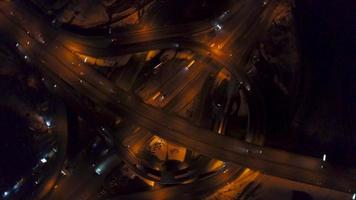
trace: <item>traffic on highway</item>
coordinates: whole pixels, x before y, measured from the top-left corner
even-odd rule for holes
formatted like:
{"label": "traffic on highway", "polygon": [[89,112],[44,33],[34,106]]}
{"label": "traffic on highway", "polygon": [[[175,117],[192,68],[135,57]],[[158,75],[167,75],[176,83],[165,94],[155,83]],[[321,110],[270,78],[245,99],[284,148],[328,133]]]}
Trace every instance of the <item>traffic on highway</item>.
{"label": "traffic on highway", "polygon": [[[355,199],[356,177],[354,168],[331,163],[324,152],[319,157],[298,153],[272,144],[270,135],[278,134],[265,127],[270,126],[266,120],[269,116],[265,94],[266,85],[257,81],[263,77],[254,64],[264,58],[251,57],[256,46],[262,46],[261,41],[284,11],[287,3],[280,1],[250,0],[235,2],[211,19],[173,25],[155,26],[148,22],[140,28],[116,31],[108,25],[108,32],[100,31],[96,34],[86,33],[85,29],[74,30],[56,22],[64,18],[46,18],[37,3],[30,1],[0,1],[0,33],[23,60],[23,64],[34,67],[41,76],[40,80],[51,94],[59,96],[68,105],[64,109],[62,104],[56,103],[55,117],[42,121],[48,127],[54,126],[53,134],[62,131],[56,138],[59,146],[52,154],[48,153],[40,160],[39,165],[46,165],[54,154],[57,160],[50,163],[55,166],[48,170],[48,176],[34,181],[36,192],[30,193],[32,199],[170,199],[185,198],[189,199],[206,198],[217,193],[221,188],[234,186],[237,192],[247,196],[253,182],[269,182],[263,174],[310,186],[338,192],[349,199]],[[1,194],[3,199],[22,199],[26,193],[6,190]],[[289,89],[275,74],[271,81],[292,99]],[[125,5],[120,11],[124,19],[135,16],[133,11]],[[140,5],[141,9],[155,5],[155,1]],[[31,180],[23,178],[17,185],[23,185]],[[67,11],[66,15],[73,12],[75,17],[80,11]],[[277,61],[268,59],[276,65]],[[72,16],[72,22],[78,19]],[[138,15],[145,15],[139,10]]]}

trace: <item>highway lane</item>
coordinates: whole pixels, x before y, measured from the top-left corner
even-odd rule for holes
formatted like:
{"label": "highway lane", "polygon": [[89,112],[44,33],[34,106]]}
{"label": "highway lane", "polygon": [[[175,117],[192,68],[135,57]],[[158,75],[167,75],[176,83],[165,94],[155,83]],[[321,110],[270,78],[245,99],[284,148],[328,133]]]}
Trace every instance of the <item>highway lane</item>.
{"label": "highway lane", "polygon": [[[207,74],[213,71],[210,67],[207,67],[208,63],[198,61],[193,63],[188,69],[183,66],[184,63],[170,65],[171,64],[163,64],[159,70],[161,70],[160,74],[153,75],[151,79],[146,82],[143,86],[144,86],[138,94],[147,104],[150,104],[156,107],[160,107],[164,108],[173,99],[177,99],[175,96],[179,93],[186,87],[186,91],[189,83],[193,84],[199,76],[202,76],[202,74]],[[180,101],[187,103],[186,99],[180,99]],[[177,112],[180,110],[172,110],[169,112]],[[194,61],[192,60],[188,60],[188,63]],[[201,90],[196,90],[197,93]],[[164,94],[164,99],[160,98],[163,97]],[[171,73],[170,75],[167,73]]]}
{"label": "highway lane", "polygon": [[101,49],[97,48],[91,48],[87,47],[83,50],[81,47],[72,45],[67,42],[63,44],[74,52],[80,53],[86,55],[94,55],[97,57],[110,57],[117,56],[139,52],[143,52],[156,49],[174,49],[178,48],[185,49],[190,49],[202,57],[204,57],[213,63],[212,67],[213,66],[217,69],[224,67],[235,79],[240,80],[246,80],[242,82],[246,88],[251,89],[252,86],[249,83],[248,79],[245,74],[240,67],[241,65],[236,64],[235,60],[230,56],[217,49],[212,49],[208,46],[199,42],[197,42],[191,39],[183,38],[174,38],[167,40],[162,40],[146,42],[132,45]]}
{"label": "highway lane", "polygon": [[[64,34],[58,29],[55,38],[62,41],[63,45],[75,52],[85,55],[91,55],[97,57],[106,57],[115,56],[153,49],[172,48],[185,48],[195,50],[199,53],[205,56],[208,55],[212,57],[212,59],[222,62],[222,66],[227,68],[228,71],[234,76],[242,75],[234,68],[239,67],[240,61],[235,60],[242,57],[235,54],[233,58],[227,58],[230,57],[219,49],[221,48],[210,48],[210,46],[189,39],[175,38],[179,36],[186,36],[187,30],[179,26],[160,27],[159,29],[149,30],[141,30],[137,32],[129,32],[128,35],[134,35],[134,37],[128,40],[130,44],[120,43],[113,45],[112,37],[96,36],[98,37],[89,37],[81,35],[68,33],[71,35]],[[239,4],[231,9],[231,14],[227,18],[227,29],[230,29],[228,27],[245,27],[243,30],[251,26],[245,23],[246,19],[238,14],[238,18],[234,17],[233,13],[251,13],[251,9],[256,7],[258,8],[254,15],[249,15],[249,21],[254,20],[259,24],[266,24],[262,27],[268,27],[268,23],[263,23],[258,20],[258,16],[262,14],[263,9],[261,0],[253,0],[255,1],[244,2]],[[20,19],[26,19],[29,24],[32,15],[39,18],[41,17],[38,12],[32,11],[30,16],[26,11],[26,7],[21,4],[8,10],[12,10],[16,9],[18,15],[21,15]],[[245,40],[246,34],[234,34],[241,39],[236,41],[236,43],[246,44],[244,41],[252,41],[254,44],[254,40]],[[46,24],[46,20],[40,20],[34,25],[36,26],[26,27],[33,32],[37,32],[36,24]],[[199,22],[197,24],[196,22],[197,32],[203,30],[198,27],[209,27],[201,24],[209,24],[211,29],[211,23]],[[226,36],[224,33],[229,31],[221,31],[222,33],[216,37],[216,41]],[[154,38],[149,37],[144,40],[140,40],[140,38],[137,34],[145,36],[154,35]],[[234,58],[235,66],[231,67],[233,63],[224,63],[224,60],[230,60]],[[117,37],[124,38],[126,33],[120,33]],[[249,49],[242,46],[238,49]],[[266,8],[272,9],[275,5],[271,6]],[[257,34],[262,31],[256,30]],[[48,38],[52,40],[53,35]],[[272,14],[268,10],[266,13]],[[239,33],[244,33],[244,31],[240,31]],[[150,32],[157,32],[154,34]],[[171,33],[176,35],[171,35]]]}
{"label": "highway lane", "polygon": [[[129,163],[129,166],[134,166],[130,168],[133,168],[133,172],[134,170],[139,176],[150,179],[152,180],[152,177],[147,177],[147,174],[145,177],[145,174],[141,171],[137,171],[136,167],[135,169],[135,164],[139,163],[138,162],[136,158],[135,160],[134,154],[133,156],[132,153],[128,152],[129,153],[125,153],[121,156],[123,156],[124,160],[129,161],[126,163]],[[125,152],[128,150],[124,148],[126,147],[123,147],[119,146],[120,152],[123,151],[121,152]],[[158,181],[158,179],[153,179],[153,180]]]}
{"label": "highway lane", "polygon": [[[131,166],[133,164],[138,163],[137,158],[135,161],[134,155],[131,154],[133,153],[126,153],[128,154],[123,154],[123,155],[125,159],[125,160],[129,160],[130,165],[128,166]],[[153,179],[152,178],[153,177],[148,177],[146,176],[148,175],[144,176],[145,174],[142,173],[142,170],[141,173],[138,173],[139,171],[133,167],[134,168],[130,168],[132,169],[139,175],[142,177],[147,178],[151,180]],[[119,149],[123,151],[125,151],[125,149],[124,149],[120,146],[119,145]],[[131,155],[131,157],[127,158],[125,157],[129,156]],[[158,181],[158,179],[154,179],[153,180]]]}
{"label": "highway lane", "polygon": [[[250,49],[256,41],[255,35],[260,35],[264,33],[269,26],[275,13],[273,11],[278,5],[274,0],[266,6],[262,6],[264,1],[258,0],[253,0],[251,1],[240,1],[231,9],[227,18],[219,25],[220,29],[216,30],[216,25],[214,28],[216,36],[207,40],[199,41],[205,43],[212,43],[211,47],[214,47],[214,51],[220,51],[224,48],[228,52],[234,52],[234,57],[238,58],[244,53],[240,51],[245,51]],[[95,56],[98,57],[105,57],[109,56],[120,55],[122,50],[126,49],[125,47],[133,46],[140,43],[166,39],[171,39],[179,37],[190,36],[189,34],[184,34],[185,31],[180,31],[180,25],[175,26],[165,27],[160,27],[156,29],[157,33],[153,33],[149,31],[140,30],[140,34],[148,38],[142,41],[139,36],[134,36],[128,43],[112,42],[113,37],[86,37],[79,35],[63,36],[63,43],[66,45],[68,41],[67,47],[82,54]],[[227,45],[237,44],[238,48],[230,49]],[[197,27],[203,26],[204,22],[193,25]],[[170,32],[176,32],[174,36],[168,33]],[[193,42],[201,39],[199,38],[194,38]],[[172,46],[180,45],[178,41]],[[152,34],[156,38],[149,38]],[[124,33],[120,33],[120,37],[122,37]],[[162,33],[166,30],[170,30],[165,33]],[[217,24],[217,22],[207,24]]]}
{"label": "highway lane", "polygon": [[[189,73],[183,66],[179,66],[177,73],[172,73],[173,77],[168,77],[168,80],[177,79],[179,76],[178,82],[171,84],[166,82],[159,86],[159,91],[162,91],[162,87],[169,87],[172,92],[164,92],[164,94],[168,94],[163,101],[157,100],[157,99],[149,104],[157,104],[156,107],[167,107],[163,104],[170,103],[173,98],[178,102],[184,105],[188,104],[200,90],[200,88],[204,82],[205,78],[207,77],[208,73],[203,70],[202,62],[197,65],[193,65],[188,69],[193,70],[199,72],[203,72],[204,76],[199,73]],[[134,134],[129,136],[130,137],[124,140],[125,146],[130,146],[130,150],[137,154],[144,143],[147,140],[145,136],[150,135],[147,131],[143,130],[135,131],[131,129],[127,131],[134,131]],[[174,109],[166,109],[167,111],[175,113],[184,108],[185,107],[174,107]],[[176,92],[173,91],[178,91],[183,94],[190,94],[183,97],[186,98],[179,98],[175,97]],[[151,100],[154,93],[158,91],[151,92],[152,95],[146,95],[142,96],[143,99],[147,99]],[[191,166],[192,170],[201,169],[198,165],[202,166],[207,162],[202,163],[199,161],[200,164],[194,163],[194,166],[198,166],[198,169]],[[188,83],[192,83],[193,85],[197,85],[199,89],[195,87],[187,87]],[[148,81],[148,85],[152,85],[155,81]],[[143,89],[142,92],[146,94],[146,89]],[[164,70],[165,65],[163,65],[161,70],[165,71]],[[123,133],[120,130],[121,134],[117,137],[124,137],[120,135]],[[191,171],[187,173],[194,175]],[[195,81],[199,81],[198,85]],[[128,135],[128,133],[124,133],[124,135]],[[129,139],[129,143],[125,141]],[[188,78],[191,81],[187,81]]]}
{"label": "highway lane", "polygon": [[238,178],[244,179],[246,175],[242,173],[245,171],[241,168],[235,167],[229,170],[225,170],[224,172],[206,177],[199,181],[192,183],[162,188],[144,192],[140,192],[133,194],[125,195],[121,195],[116,197],[110,198],[110,200],[119,199],[140,199],[144,200],[157,199],[175,199],[179,198],[190,199],[196,199],[200,197],[205,196],[216,191],[216,189],[233,180],[240,176],[242,176]]}
{"label": "highway lane", "polygon": [[125,32],[106,34],[110,36],[91,36],[85,35],[85,32],[81,33],[81,34],[60,30],[61,34],[63,38],[71,41],[78,45],[78,44],[86,46],[94,44],[94,46],[104,48],[110,46],[114,42],[120,45],[128,45],[134,43],[138,43],[162,39],[186,36],[192,36],[212,31],[214,28],[214,24],[209,21],[201,21],[187,24],[175,25],[169,25],[161,27],[145,27],[141,29],[137,30],[130,30]]}
{"label": "highway lane", "polygon": [[[225,12],[220,16],[216,19],[212,20],[204,20],[182,24],[170,25],[172,24],[165,25],[161,25],[158,27],[152,24],[140,24],[141,28],[130,30],[117,32],[113,32],[109,34],[105,33],[101,33],[96,35],[91,34],[87,34],[84,30],[80,32],[63,31],[62,35],[77,43],[85,45],[91,44],[95,44],[96,47],[104,47],[110,44],[113,38],[116,42],[121,45],[144,42],[151,41],[159,39],[164,39],[178,37],[189,37],[201,35],[212,31],[217,29],[219,27],[216,25],[223,25],[232,19],[231,18],[243,8],[246,10],[249,10],[245,8],[246,1],[239,1],[234,4],[234,6]],[[255,2],[259,2],[259,4],[263,4],[261,0],[254,0]]]}
{"label": "highway lane", "polygon": [[[132,162],[130,163],[136,163],[134,162],[130,161]],[[141,174],[139,173],[138,173],[139,175]],[[128,155],[130,155],[129,153]],[[125,153],[125,155],[126,155],[126,154]],[[131,158],[131,160],[132,160],[132,159]],[[136,169],[136,171],[137,171],[137,170]],[[156,181],[157,181],[157,180],[156,179]]]}
{"label": "highway lane", "polygon": [[[212,31],[216,27],[216,22],[208,20],[199,21],[190,23],[174,25],[170,25],[160,26],[159,28],[152,25],[141,25],[136,28],[125,31],[115,32],[109,33],[109,28],[107,32],[94,35],[87,31],[83,30],[79,32],[73,32],[62,29],[56,30],[60,33],[60,37],[68,38],[72,41],[78,44],[86,45],[86,43],[93,44],[98,47],[105,47],[111,44],[113,40],[120,45],[124,45],[132,43],[136,43],[155,40],[158,39],[186,36],[191,36],[208,32]],[[25,11],[29,9],[32,10],[32,14],[36,15],[37,17],[41,17],[41,13],[37,9],[30,9],[33,8],[30,2],[22,2],[19,4],[15,2],[14,4],[17,4],[17,8],[20,12]],[[25,17],[26,13],[20,13]],[[43,20],[47,23],[49,21]]]}
{"label": "highway lane", "polygon": [[[78,162],[81,163],[74,171],[72,176],[68,179],[66,178],[57,183],[58,185],[55,190],[51,192],[50,198],[59,199],[64,199],[70,196],[78,198],[85,199],[84,197],[93,196],[95,192],[103,181],[103,177],[99,177],[93,174],[93,169],[89,165],[82,162]],[[199,182],[198,186],[190,184],[182,188],[178,187],[170,188],[170,193],[168,194],[166,190],[159,189],[158,191],[154,190],[139,195],[146,199],[151,199],[155,196],[170,195],[168,196],[174,198],[174,195],[178,195],[184,192],[194,196],[198,195],[197,191],[203,194],[207,194],[207,192],[212,192],[218,187],[226,181],[230,181],[240,174],[240,171],[235,169],[239,167],[232,165],[227,165],[224,169],[223,167],[224,173],[220,170],[220,175],[213,174],[203,179],[203,182]],[[119,156],[126,157],[133,154],[127,153],[126,145],[119,147]],[[202,169],[205,165],[204,159],[203,162],[194,163],[191,169]],[[142,174],[142,171],[137,171],[133,170],[137,175],[147,179],[146,174]],[[131,199],[137,197],[136,195],[130,196],[121,195],[116,198],[126,198]],[[95,184],[90,184],[92,189],[87,189],[86,185],[91,182],[95,182]],[[132,149],[135,147],[132,146],[128,149]],[[134,160],[128,163],[134,163]],[[194,187],[194,190],[188,189]],[[132,132],[132,129],[127,132]],[[207,179],[211,179],[208,182]],[[159,181],[158,179],[154,181]],[[83,195],[78,195],[83,193]],[[135,156],[132,157],[135,159]],[[192,194],[190,193],[195,192]]]}
{"label": "highway lane", "polygon": [[[53,50],[46,47],[46,51],[42,50],[43,46],[36,43],[37,41],[29,37],[25,30],[21,29],[13,25],[13,22],[5,18],[1,28],[13,33],[13,37],[18,37],[19,32],[22,35],[16,40],[21,41],[21,38],[25,38],[33,42],[37,47],[30,50],[29,55],[33,55],[32,51],[38,53],[49,64],[45,65],[52,71],[60,76],[66,82],[83,92],[89,97],[95,96],[95,99],[99,104],[104,105],[115,112],[122,113],[130,119],[145,128],[158,133],[163,137],[202,153],[224,160],[230,161],[263,171],[263,172],[282,177],[318,185],[329,187],[343,191],[350,192],[355,185],[355,181],[353,175],[348,175],[347,171],[334,169],[318,159],[297,155],[286,152],[250,144],[240,141],[218,136],[214,133],[201,129],[190,124],[183,119],[168,115],[156,109],[136,101],[124,92],[117,92],[114,97],[111,86],[108,81],[103,80],[88,68],[87,74],[83,75],[75,68],[69,67],[72,56],[65,59],[61,56],[61,62],[70,62],[66,64],[61,63],[57,57],[60,56],[57,51],[55,55],[50,55]],[[86,82],[85,86],[79,83],[81,79]],[[26,47],[26,42],[22,40],[21,45]],[[338,182],[334,182],[334,177],[338,177]],[[40,61],[36,61],[39,65],[44,66]],[[120,89],[115,88],[114,93]],[[326,166],[321,169],[321,165]],[[70,55],[71,51],[66,53]],[[103,84],[99,84],[101,80]]]}
{"label": "highway lane", "polygon": [[[98,177],[94,175],[92,168],[85,164],[80,167],[67,179],[58,183],[58,185],[51,195],[50,194],[51,199],[65,199],[70,197],[80,199],[86,199],[86,197],[93,195],[95,191],[97,191],[98,187],[103,180],[103,177]],[[209,190],[209,192],[213,192],[215,188],[227,181],[233,180],[241,172],[238,170],[236,170],[236,166],[229,165],[224,168],[224,173],[220,170],[221,175],[210,175],[209,178],[204,178],[204,181],[199,181],[199,188],[197,188],[196,184],[193,185],[191,184],[184,187],[178,187],[170,188],[169,193],[165,190],[159,189],[158,191],[154,190],[143,194],[144,198],[148,199],[152,199],[153,196],[162,196],[162,194],[169,195],[170,199],[171,198],[184,192],[190,195],[198,196],[198,192],[204,194]],[[206,162],[199,162],[193,164],[192,169],[201,169],[205,166]],[[120,196],[116,198],[137,198],[136,194],[132,196]],[[122,153],[128,150],[125,148],[121,148]],[[136,174],[140,176],[140,172]],[[188,188],[196,188],[193,190]],[[96,184],[89,184],[94,182]],[[120,151],[120,155],[122,155]],[[190,193],[195,192],[192,194]]]}
{"label": "highway lane", "polygon": [[[211,22],[195,22],[189,25],[179,25],[146,29],[135,31],[123,32],[116,36],[112,36],[108,37],[104,36],[91,36],[91,37],[70,33],[66,34],[60,33],[57,39],[63,40],[63,44],[72,50],[85,55],[92,55],[98,57],[103,57],[119,55],[142,51],[146,51],[148,47],[160,49],[163,48],[187,48],[199,51],[199,50],[206,49],[206,51],[200,52],[204,55],[210,55],[212,52],[213,59],[222,58],[223,54],[219,49],[214,49],[211,53],[209,47],[205,46],[201,47],[201,43],[197,43],[193,40],[174,41],[174,38],[180,36],[191,36],[191,29],[198,33],[204,33],[216,28],[217,21],[221,22],[222,26],[226,26],[227,30],[219,31],[218,35],[215,40],[219,40],[220,38],[224,38],[231,28],[237,29],[241,29],[238,33],[244,33],[244,30],[250,26],[250,24],[244,22],[246,21],[246,17],[241,16],[241,14],[254,13],[249,15],[249,21],[254,20],[259,23],[261,23],[255,19],[262,13],[264,7],[255,5],[262,5],[262,0],[246,1],[237,2],[234,7],[229,10],[229,14],[222,19]],[[224,65],[233,75],[237,74],[235,69],[228,67],[231,65]],[[116,41],[114,47],[112,42],[113,38],[116,40],[120,37],[122,41]],[[242,40],[237,41],[237,43],[244,43],[245,38]],[[250,12],[257,7],[256,12]],[[233,34],[241,38],[239,34]],[[126,36],[132,37],[127,39]],[[232,37],[230,33],[228,37]],[[161,42],[155,41],[159,39]],[[161,41],[166,38],[168,40]],[[124,51],[129,49],[131,51]],[[272,6],[267,8],[273,8]]]}
{"label": "highway lane", "polygon": [[197,96],[202,89],[202,88],[208,77],[210,72],[204,71],[197,77],[196,77],[188,84],[183,85],[174,98],[165,105],[162,109],[166,111],[166,112],[170,112],[170,110],[177,110],[178,113],[182,111],[188,104],[188,103],[193,101],[194,98],[197,98]]}
{"label": "highway lane", "polygon": [[[193,98],[197,95],[205,81],[209,73],[213,72],[213,69],[204,71],[204,65],[207,65],[209,63],[204,63],[196,62],[191,65],[188,70],[184,66],[178,66],[178,71],[172,73],[166,77],[168,81],[163,81],[163,83],[159,84],[155,90],[147,95],[142,96],[143,99],[149,99],[145,102],[157,107],[161,107],[168,112],[173,113],[179,113],[183,112],[184,106],[179,106],[175,107],[167,108],[166,104],[170,103],[174,100],[182,105],[186,105],[191,102]],[[202,169],[203,166],[207,164],[206,161],[202,163],[200,161],[196,161],[199,163],[194,163],[193,165],[198,167],[191,166],[192,170]],[[156,97],[157,92],[161,92],[167,96],[162,100]],[[173,67],[171,66],[165,66],[168,64],[164,64],[160,69],[164,74],[164,67]],[[154,85],[155,81],[149,80],[147,85]],[[179,92],[181,98],[176,98]],[[188,84],[196,86],[194,87],[189,87]],[[151,88],[145,84],[146,88]],[[167,92],[166,88],[167,89],[172,92]],[[204,173],[206,171],[201,171],[200,173]],[[199,173],[195,172],[195,175]],[[146,91],[141,91],[144,93]],[[179,64],[181,65],[185,63]],[[154,99],[152,99],[152,95]],[[183,117],[183,113],[181,116]],[[132,147],[133,149],[136,147]],[[191,174],[194,175],[194,173]]]}
{"label": "highway lane", "polygon": [[[80,29],[72,31],[68,30],[62,28],[58,30],[60,34],[65,36],[71,38],[72,41],[79,43],[89,41],[92,43],[96,43],[96,45],[103,45],[110,44],[112,39],[115,39],[118,43],[123,44],[131,43],[133,41],[137,41],[134,43],[143,42],[149,40],[153,40],[165,38],[183,36],[183,35],[188,36],[205,33],[214,29],[215,25],[214,21],[206,20],[201,21],[176,25],[168,25],[162,26],[158,29],[152,25],[140,25],[134,28],[124,31],[117,32],[113,31],[110,33],[108,28],[104,34],[101,30],[98,34],[93,34],[91,30],[85,29]],[[21,6],[24,10],[28,9],[32,9],[40,17],[43,13],[38,11],[35,7],[31,2],[21,2]]]}
{"label": "highway lane", "polygon": [[[57,183],[56,187],[48,197],[51,199],[66,199],[70,197],[78,199],[86,199],[86,197],[95,195],[95,192],[103,181],[104,176],[100,177],[94,174],[94,171],[92,167],[84,161],[85,162],[78,162],[79,166],[71,173],[70,177],[65,177]],[[236,172],[236,174],[232,173],[217,176],[216,174],[208,177],[211,181],[206,181],[207,178],[204,178],[205,181],[199,183],[199,187],[197,191],[201,191],[203,194],[207,192],[208,189],[210,193],[217,187],[224,183],[225,179],[227,181],[233,180],[241,172],[235,170],[237,166],[229,165],[224,168],[224,170],[232,172]],[[174,195],[178,195],[182,192],[188,193],[193,191],[189,189],[194,186],[191,184],[182,188],[180,187],[170,188],[171,193],[169,195],[170,197],[174,197]],[[157,190],[159,191],[153,190],[153,191],[144,193],[145,199],[152,199],[153,196],[160,196],[161,192],[167,195],[167,190]],[[120,159],[123,159],[120,156],[127,156],[132,154],[128,153],[127,155],[127,150],[126,145],[119,147],[119,155]],[[198,163],[194,163],[193,169],[198,169],[204,166],[200,166],[206,162],[200,162]],[[133,170],[137,175],[146,178],[145,174],[142,174],[142,171],[137,171]],[[118,196],[119,199],[124,198],[136,198],[136,195],[132,196],[126,196]],[[194,194],[189,194],[196,196],[196,192],[194,189]],[[209,184],[210,182],[210,187],[205,186],[205,184]],[[134,163],[134,160],[129,163]],[[128,131],[132,133],[132,130]],[[207,188],[204,191],[203,188]],[[135,147],[130,147],[131,149]]]}

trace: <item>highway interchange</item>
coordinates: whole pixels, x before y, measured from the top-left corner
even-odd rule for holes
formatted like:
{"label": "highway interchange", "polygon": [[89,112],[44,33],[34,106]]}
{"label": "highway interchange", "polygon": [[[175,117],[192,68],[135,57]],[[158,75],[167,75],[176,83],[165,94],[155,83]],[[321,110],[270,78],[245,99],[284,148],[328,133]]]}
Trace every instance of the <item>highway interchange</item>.
{"label": "highway interchange", "polygon": [[[86,36],[58,31],[44,20],[40,16],[35,10],[30,10],[20,2],[0,2],[0,18],[1,22],[0,30],[13,38],[14,44],[18,43],[22,54],[27,61],[39,67],[43,71],[59,78],[58,87],[69,87],[77,91],[93,101],[96,105],[113,116],[122,117],[129,120],[148,131],[154,133],[163,138],[213,158],[233,163],[230,172],[222,177],[228,179],[240,169],[235,164],[257,170],[267,174],[351,193],[356,186],[355,174],[350,171],[341,170],[330,166],[321,159],[299,155],[238,140],[219,135],[212,131],[194,125],[185,119],[149,105],[144,102],[136,95],[117,87],[104,77],[100,75],[75,54],[78,53],[83,55],[102,58],[157,49],[176,48],[188,49],[193,51],[201,57],[217,64],[213,66],[223,67],[232,75],[232,79],[242,85],[247,96],[251,116],[259,111],[259,93],[249,79],[241,66],[245,62],[246,54],[262,32],[267,29],[273,15],[273,11],[276,5],[271,3],[266,6],[256,6],[255,0],[236,8],[242,16],[249,12],[250,15],[242,20],[238,14],[223,25],[224,30],[231,30],[235,34],[219,35],[213,40],[224,46],[215,49],[195,39],[187,39],[185,34],[198,34],[202,32],[214,30],[216,24],[205,22],[188,26],[188,30],[171,27],[149,31],[142,30],[136,33],[127,33],[119,34],[108,37]],[[130,157],[129,152],[125,146],[121,146],[123,158],[128,163],[135,163],[134,158]],[[231,48],[232,41],[240,41],[241,46],[238,46],[237,50]],[[168,193],[176,187],[161,190]],[[253,39],[245,39],[247,33]],[[118,38],[113,45],[112,38]],[[209,185],[217,180],[213,181],[203,185]],[[37,38],[40,34],[43,41]],[[238,52],[231,56],[230,52]],[[189,185],[177,187],[187,188]],[[336,176],[338,181],[334,181]],[[218,180],[223,179],[219,176]],[[120,38],[124,38],[121,42]]]}

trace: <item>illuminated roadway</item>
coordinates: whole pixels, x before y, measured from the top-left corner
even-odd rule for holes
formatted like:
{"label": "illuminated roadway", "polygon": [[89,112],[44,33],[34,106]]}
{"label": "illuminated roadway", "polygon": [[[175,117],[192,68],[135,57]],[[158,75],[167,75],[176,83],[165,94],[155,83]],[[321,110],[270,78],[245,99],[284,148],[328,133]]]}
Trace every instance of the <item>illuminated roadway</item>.
{"label": "illuminated roadway", "polygon": [[121,195],[113,198],[109,198],[110,200],[119,199],[143,199],[141,200],[148,199],[146,200],[153,199],[175,199],[179,198],[190,199],[196,199],[200,195],[206,195],[215,191],[215,189],[237,178],[238,174],[239,176],[243,170],[243,169],[237,167],[233,167],[232,169],[216,174],[206,177],[199,181],[182,185],[173,186],[154,190],[145,192],[140,192],[133,194],[125,195]]}
{"label": "illuminated roadway", "polygon": [[[92,69],[84,63],[74,54],[68,49],[63,47],[61,42],[55,41],[48,41],[45,45],[35,39],[31,32],[29,34],[24,27],[35,25],[24,23],[16,19],[10,12],[17,13],[10,2],[1,2],[1,30],[9,35],[23,47],[23,55],[27,55],[29,60],[39,66],[45,72],[55,74],[63,80],[63,83],[57,83],[62,86],[64,82],[82,93],[104,108],[113,113],[117,113],[150,131],[156,133],[161,137],[169,140],[203,154],[222,160],[231,162],[269,174],[289,179],[331,188],[346,192],[351,192],[356,186],[356,180],[354,174],[344,169],[339,169],[333,168],[326,163],[319,159],[303,156],[265,147],[255,145],[242,141],[218,135],[214,132],[202,129],[191,124],[184,119],[167,114],[158,109],[145,104],[132,94],[130,94],[114,86],[107,80],[98,74]],[[227,55],[221,65],[226,67],[233,66],[234,61],[230,59]],[[36,29],[55,35],[50,27],[39,25]],[[247,88],[249,96],[253,96],[254,88]],[[240,81],[248,83],[247,79],[241,76],[237,76]],[[42,20],[36,18],[32,18],[32,23]],[[223,54],[217,54],[217,57]]]}

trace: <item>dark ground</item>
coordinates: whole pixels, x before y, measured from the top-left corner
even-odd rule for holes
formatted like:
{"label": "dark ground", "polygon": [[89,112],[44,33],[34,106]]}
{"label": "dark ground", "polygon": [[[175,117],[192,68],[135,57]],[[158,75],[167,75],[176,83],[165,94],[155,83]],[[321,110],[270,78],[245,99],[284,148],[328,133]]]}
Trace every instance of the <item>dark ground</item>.
{"label": "dark ground", "polygon": [[322,156],[321,152],[328,154],[329,161],[349,165],[356,166],[356,154],[355,109],[356,95],[355,68],[355,39],[356,25],[355,20],[356,2],[351,0],[326,1],[320,0],[296,0],[296,6],[294,11],[300,43],[302,64],[304,75],[302,90],[299,96],[301,103],[294,121],[293,125],[298,136],[296,139],[299,152],[312,154],[317,157]]}

